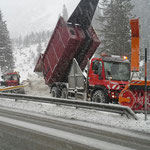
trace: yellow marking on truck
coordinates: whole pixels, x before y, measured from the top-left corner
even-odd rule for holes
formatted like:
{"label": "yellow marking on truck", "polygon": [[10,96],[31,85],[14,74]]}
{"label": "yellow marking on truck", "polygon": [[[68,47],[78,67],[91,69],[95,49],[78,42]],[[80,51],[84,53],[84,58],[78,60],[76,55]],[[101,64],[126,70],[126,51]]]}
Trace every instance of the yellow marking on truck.
{"label": "yellow marking on truck", "polygon": [[0,91],[8,91],[18,89],[26,87],[23,85],[18,85],[20,86],[15,86],[7,87],[0,89]]}

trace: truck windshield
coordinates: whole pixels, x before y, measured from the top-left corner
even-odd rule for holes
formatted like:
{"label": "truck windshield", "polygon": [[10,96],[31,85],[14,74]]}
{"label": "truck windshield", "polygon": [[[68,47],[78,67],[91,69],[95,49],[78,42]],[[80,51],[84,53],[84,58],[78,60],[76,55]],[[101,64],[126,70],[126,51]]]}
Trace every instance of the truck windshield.
{"label": "truck windshield", "polygon": [[18,80],[18,75],[17,75],[13,74],[15,75],[4,75],[4,79],[5,81],[10,80]]}
{"label": "truck windshield", "polygon": [[110,76],[112,79],[113,80],[126,81],[130,80],[130,67],[129,63],[115,62],[104,62],[105,73],[106,79],[109,79]]}

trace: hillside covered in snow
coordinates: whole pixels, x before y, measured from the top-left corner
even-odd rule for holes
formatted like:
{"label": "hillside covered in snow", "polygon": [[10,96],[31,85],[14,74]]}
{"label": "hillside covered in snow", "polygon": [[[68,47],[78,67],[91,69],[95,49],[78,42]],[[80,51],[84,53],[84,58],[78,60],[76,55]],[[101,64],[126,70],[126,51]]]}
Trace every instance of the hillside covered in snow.
{"label": "hillside covered in snow", "polygon": [[23,48],[23,47],[21,48],[15,47],[14,51],[15,65],[15,71],[19,72],[21,77],[21,80],[25,80],[29,77],[27,76],[32,76],[30,75],[34,74],[34,68],[37,60],[39,56],[39,52],[38,54],[37,49],[38,45],[37,44],[33,44],[35,45],[31,45],[30,47]]}

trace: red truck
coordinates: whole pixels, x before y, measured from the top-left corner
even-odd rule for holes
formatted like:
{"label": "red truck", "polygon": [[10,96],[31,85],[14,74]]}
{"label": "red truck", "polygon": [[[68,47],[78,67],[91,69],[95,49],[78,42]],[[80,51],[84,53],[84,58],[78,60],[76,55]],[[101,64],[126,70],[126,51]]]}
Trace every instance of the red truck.
{"label": "red truck", "polygon": [[113,102],[118,103],[118,98],[119,94],[126,84],[128,84],[130,79],[130,64],[128,59],[124,55],[123,57],[119,56],[103,56],[100,58],[94,58],[91,60],[88,77],[88,90],[92,101],[97,102],[105,102],[103,103],[109,102]]}
{"label": "red truck", "polygon": [[7,73],[1,76],[1,78],[4,80],[2,81],[1,82],[1,86],[16,86],[20,85],[20,76],[18,72],[10,72],[12,73]]}
{"label": "red truck", "polygon": [[[92,101],[101,102],[118,101],[118,97],[119,93],[123,87],[127,84],[130,77],[130,68],[129,61],[124,59],[123,57],[112,57],[112,56],[92,59],[90,65],[87,78],[83,76],[82,72],[93,55],[100,43],[100,42],[92,26],[91,25],[91,21],[98,3],[98,0],[81,0],[77,7],[66,23],[62,17],[60,17],[44,54],[41,55],[35,67],[34,72],[43,72],[44,79],[46,84],[50,86],[50,92],[53,97],[61,97],[66,98],[73,95],[74,96],[78,93],[87,93],[88,96],[90,96]],[[75,64],[72,62],[76,62]],[[114,75],[116,72],[116,76]]]}
{"label": "red truck", "polygon": [[0,81],[0,90],[1,92],[16,93],[21,94],[25,94],[25,90],[24,88],[25,86],[21,84],[20,83],[20,76],[18,72],[9,72],[11,73],[6,73],[1,76],[1,77],[3,80],[4,81]]}

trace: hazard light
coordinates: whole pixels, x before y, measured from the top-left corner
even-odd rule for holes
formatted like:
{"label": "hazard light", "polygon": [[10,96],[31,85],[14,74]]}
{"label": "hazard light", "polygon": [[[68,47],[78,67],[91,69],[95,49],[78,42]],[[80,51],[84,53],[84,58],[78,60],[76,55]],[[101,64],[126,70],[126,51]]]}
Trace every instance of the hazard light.
{"label": "hazard light", "polygon": [[128,57],[127,56],[123,56],[124,61],[125,60],[128,60]]}

